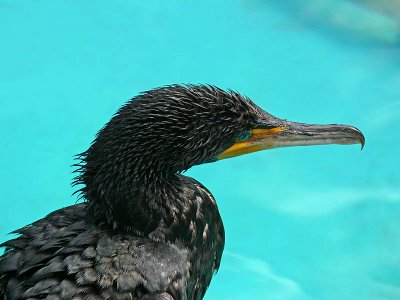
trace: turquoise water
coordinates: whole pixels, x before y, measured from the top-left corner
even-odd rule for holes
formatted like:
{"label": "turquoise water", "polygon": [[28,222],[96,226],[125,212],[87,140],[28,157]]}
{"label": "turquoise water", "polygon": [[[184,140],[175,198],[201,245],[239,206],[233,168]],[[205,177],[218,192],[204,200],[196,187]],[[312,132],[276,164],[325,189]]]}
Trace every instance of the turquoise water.
{"label": "turquoise water", "polygon": [[369,34],[371,28],[357,31],[331,24],[332,13],[322,9],[314,18],[307,18],[307,10],[300,11],[298,0],[283,5],[270,1],[75,1],[2,1],[0,5],[0,139],[0,239],[5,241],[7,233],[31,222],[58,208],[76,203],[71,186],[73,155],[86,149],[97,131],[124,101],[144,90],[170,83],[209,83],[244,93],[269,112],[281,118],[312,123],[340,123],[356,125],[364,132],[367,142],[362,153],[359,146],[328,146],[281,149],[257,153],[198,167],[187,172],[211,189],[218,202],[226,230],[226,247],[220,271],[215,277],[206,296],[206,300],[257,299],[300,300],[341,299],[400,299],[400,134],[400,52],[395,33]]}

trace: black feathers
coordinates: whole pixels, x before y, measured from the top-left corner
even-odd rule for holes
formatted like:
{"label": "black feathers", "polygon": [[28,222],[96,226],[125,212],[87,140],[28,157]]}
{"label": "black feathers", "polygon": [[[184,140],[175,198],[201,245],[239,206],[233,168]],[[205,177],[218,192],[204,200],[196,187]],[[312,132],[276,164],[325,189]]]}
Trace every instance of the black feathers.
{"label": "black feathers", "polygon": [[83,185],[80,191],[86,202],[59,210],[36,222],[17,231],[19,237],[5,242],[6,253],[0,257],[0,299],[114,299],[171,300],[202,299],[214,273],[219,267],[224,244],[224,230],[216,204],[210,192],[195,180],[179,174],[194,165],[213,161],[218,154],[232,144],[240,134],[251,128],[259,113],[258,108],[248,99],[232,91],[226,92],[213,86],[173,85],[145,92],[126,103],[99,132],[89,149],[78,156],[76,184]]}
{"label": "black feathers", "polygon": [[[70,299],[80,295],[98,297],[102,295],[101,299],[115,299],[114,296],[129,299],[138,299],[147,293],[159,293],[175,286],[184,288],[183,284],[189,277],[188,250],[178,248],[172,244],[154,241],[129,235],[113,233],[104,228],[95,228],[87,223],[84,228],[73,226],[80,222],[79,218],[82,212],[86,210],[86,204],[79,204],[56,212],[38,222],[46,225],[44,231],[35,223],[29,226],[29,230],[21,230],[21,241],[25,242],[24,248],[11,250],[0,259],[0,273],[4,276],[0,280],[0,300],[3,292],[11,293],[8,299],[44,298],[50,296],[60,299]],[[43,251],[43,247],[47,242],[57,246]],[[55,218],[63,219],[62,226]],[[35,245],[31,244],[28,240],[35,240]],[[69,236],[69,241],[64,239]],[[59,233],[64,232],[65,236]]]}

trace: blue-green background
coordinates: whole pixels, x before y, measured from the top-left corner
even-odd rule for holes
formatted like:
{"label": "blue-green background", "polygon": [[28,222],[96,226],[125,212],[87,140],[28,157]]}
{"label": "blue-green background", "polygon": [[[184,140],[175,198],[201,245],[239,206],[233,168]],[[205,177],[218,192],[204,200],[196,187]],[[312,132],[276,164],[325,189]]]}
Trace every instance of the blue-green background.
{"label": "blue-green background", "polygon": [[188,172],[211,190],[217,199],[226,229],[226,247],[220,271],[214,278],[206,296],[206,300],[255,299],[343,299],[400,299],[400,50],[397,14],[386,14],[356,1],[211,1],[0,1],[0,240],[6,240],[6,233],[32,222],[58,208],[76,203],[71,186],[73,155],[86,149],[97,131],[124,102],[141,91],[170,83],[207,83],[236,90],[248,96],[269,112],[281,118],[312,123],[342,123],[357,126],[364,132],[367,142],[362,153],[359,146],[333,146],[292,148],[261,152],[198,167]]}

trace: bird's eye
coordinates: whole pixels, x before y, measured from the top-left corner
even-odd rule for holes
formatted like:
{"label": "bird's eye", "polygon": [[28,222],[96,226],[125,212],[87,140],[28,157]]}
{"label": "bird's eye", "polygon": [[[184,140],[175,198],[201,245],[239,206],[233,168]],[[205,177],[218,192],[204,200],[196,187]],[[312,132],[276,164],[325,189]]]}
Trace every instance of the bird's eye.
{"label": "bird's eye", "polygon": [[247,131],[242,133],[235,139],[239,142],[241,142],[245,141],[250,138],[252,134],[251,133],[250,131]]}

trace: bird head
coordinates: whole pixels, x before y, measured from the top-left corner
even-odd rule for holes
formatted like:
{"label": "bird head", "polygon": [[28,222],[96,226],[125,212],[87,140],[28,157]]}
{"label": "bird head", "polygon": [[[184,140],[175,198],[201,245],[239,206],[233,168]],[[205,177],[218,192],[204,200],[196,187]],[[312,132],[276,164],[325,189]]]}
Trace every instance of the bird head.
{"label": "bird head", "polygon": [[86,161],[98,169],[105,168],[112,175],[122,171],[128,173],[138,169],[139,174],[156,173],[160,175],[180,172],[198,164],[224,159],[262,150],[283,147],[328,144],[364,144],[365,140],[363,135],[356,127],[335,124],[325,125],[318,125],[290,122],[273,116],[261,109],[248,98],[233,91],[225,91],[213,86],[203,85],[172,85],[148,91],[134,98],[122,107],[98,134],[90,149],[85,154]]}

